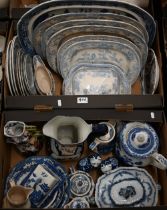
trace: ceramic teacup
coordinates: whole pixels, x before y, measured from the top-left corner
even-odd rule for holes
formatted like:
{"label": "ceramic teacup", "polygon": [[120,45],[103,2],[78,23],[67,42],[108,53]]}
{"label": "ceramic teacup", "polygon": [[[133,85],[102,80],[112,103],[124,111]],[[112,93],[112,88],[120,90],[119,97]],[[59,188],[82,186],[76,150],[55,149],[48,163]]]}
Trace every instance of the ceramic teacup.
{"label": "ceramic teacup", "polygon": [[108,128],[108,133],[104,135],[99,137],[100,138],[95,138],[95,140],[89,145],[89,149],[93,150],[99,145],[104,145],[108,144],[112,141],[114,140],[115,134],[115,130],[114,126],[110,123],[106,122],[103,122],[99,124],[106,125]]}
{"label": "ceramic teacup", "polygon": [[96,153],[89,156],[89,157],[91,165],[95,168],[99,167],[100,163],[101,165],[102,160],[99,154]]}
{"label": "ceramic teacup", "polygon": [[115,158],[109,158],[107,159],[102,161],[101,164],[101,171],[104,173],[108,173],[112,171],[110,170],[113,170],[118,167],[118,160]]}
{"label": "ceramic teacup", "polygon": [[165,157],[158,153],[159,142],[159,138],[155,130],[149,124],[137,122],[132,122],[134,123],[127,123],[123,128],[119,135],[119,138],[117,142],[116,149],[116,153],[119,159],[124,163],[131,166],[136,166],[141,167],[149,165],[153,165],[158,168],[165,170],[167,169],[167,160]]}
{"label": "ceramic teacup", "polygon": [[90,161],[89,157],[84,157],[86,158],[82,158],[78,163],[78,170],[86,172],[90,172],[91,170],[92,168],[93,170],[93,167]]}

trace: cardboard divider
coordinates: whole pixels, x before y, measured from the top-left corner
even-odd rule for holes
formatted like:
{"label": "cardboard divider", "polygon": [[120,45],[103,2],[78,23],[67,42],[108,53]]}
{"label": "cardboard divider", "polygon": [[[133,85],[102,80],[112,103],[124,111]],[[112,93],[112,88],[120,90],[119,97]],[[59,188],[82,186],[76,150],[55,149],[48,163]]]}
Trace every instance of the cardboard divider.
{"label": "cardboard divider", "polygon": [[[153,95],[141,95],[141,84],[140,77],[132,87],[132,95],[114,95],[104,96],[102,95],[97,97],[99,98],[98,103],[96,103],[97,99],[96,100],[97,96],[90,95],[80,96],[62,96],[62,83],[63,81],[61,77],[52,71],[56,82],[56,89],[55,96],[19,96],[19,98],[15,96],[10,95],[6,79],[4,79],[4,103],[5,109],[11,110],[12,109],[33,109],[37,105],[49,105],[53,107],[53,109],[57,108],[61,109],[62,108],[82,108],[80,107],[89,108],[94,108],[97,106],[101,108],[115,108],[117,104],[127,105],[130,104],[133,106],[133,109],[148,108],[157,108],[161,109],[164,103],[163,100],[164,96],[163,89],[163,84],[162,80],[163,74],[162,70],[161,53],[159,47],[159,36],[157,30],[157,35],[155,40],[154,49],[156,53],[158,60],[160,68],[160,80],[159,85],[155,94]],[[15,22],[13,22],[10,29],[8,43],[16,33]],[[60,104],[57,104],[57,101],[60,101]],[[77,101],[80,100],[82,101]],[[86,98],[86,103],[85,101]]]}
{"label": "cardboard divider", "polygon": [[39,0],[12,0],[10,4],[10,18],[13,19],[20,19],[23,14],[24,16],[24,12],[25,13],[29,10],[30,10],[32,6],[34,6],[39,3]]}
{"label": "cardboard divider", "polygon": [[[9,172],[17,163],[25,158],[25,157],[21,155],[15,147],[15,146],[6,143],[6,140],[3,134],[3,128],[5,123],[10,120],[14,120],[23,121],[29,125],[37,125],[42,130],[43,125],[52,118],[56,116],[53,112],[52,115],[41,113],[42,117],[38,116],[33,117],[31,122],[27,116],[31,113],[28,111],[24,112],[20,111],[15,111],[15,117],[13,117],[13,114],[9,112],[4,112],[3,115],[1,128],[0,155],[0,163],[2,166],[2,171],[0,171],[0,198],[2,202],[3,196],[3,191],[5,184],[6,177],[7,177]],[[148,166],[144,168],[152,175],[152,176],[157,184],[160,184],[162,188],[159,194],[158,206],[162,206],[167,204],[165,199],[167,195],[166,190],[166,185],[167,181],[165,179],[167,175],[166,175],[165,171],[162,172],[158,169],[152,166]],[[163,120],[163,115],[161,115],[160,121],[154,122],[149,122],[155,129],[160,137],[160,147],[162,154],[163,150],[167,151],[167,144],[164,149],[164,144],[166,144],[167,124]],[[100,119],[97,112],[95,117],[91,119],[90,115],[84,118],[87,122],[87,123],[107,121],[110,120],[122,121],[122,120],[122,116],[118,116],[115,118],[112,114],[104,119]],[[48,139],[46,139],[43,146],[42,150],[36,155],[41,156],[49,155]],[[72,165],[77,166],[78,160],[71,161],[64,161],[66,162],[60,161],[65,166],[67,171],[69,171],[69,169]],[[95,169],[90,172],[91,176],[93,177],[95,182],[101,174],[100,170]],[[84,151],[81,158],[86,157],[92,153],[89,149],[88,151],[88,146],[86,142],[84,144]],[[102,156],[102,159],[113,156],[113,153],[111,153]],[[131,113],[133,115],[134,121],[138,121],[135,114]],[[129,117],[123,120],[124,121],[129,122]],[[142,122],[146,122],[143,118]],[[167,157],[167,153],[163,155]],[[161,136],[162,133],[162,138]]]}

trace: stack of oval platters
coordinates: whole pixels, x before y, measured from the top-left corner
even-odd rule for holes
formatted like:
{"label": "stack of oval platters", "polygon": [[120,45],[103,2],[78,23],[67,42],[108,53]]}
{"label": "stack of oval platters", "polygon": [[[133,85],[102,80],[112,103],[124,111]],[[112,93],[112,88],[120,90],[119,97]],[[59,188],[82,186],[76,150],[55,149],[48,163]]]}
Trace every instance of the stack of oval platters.
{"label": "stack of oval platters", "polygon": [[63,1],[50,1],[40,4],[29,11],[19,20],[17,27],[17,36],[9,43],[7,51],[6,68],[6,77],[11,95],[56,95],[56,91],[61,80],[62,82],[62,95],[108,95],[131,94],[136,83],[140,83],[140,94],[153,94],[158,86],[159,76],[159,68],[156,56],[151,47],[155,37],[156,29],[156,25],[152,16],[143,9],[132,4],[119,1],[78,1],[80,0],[70,1]]}

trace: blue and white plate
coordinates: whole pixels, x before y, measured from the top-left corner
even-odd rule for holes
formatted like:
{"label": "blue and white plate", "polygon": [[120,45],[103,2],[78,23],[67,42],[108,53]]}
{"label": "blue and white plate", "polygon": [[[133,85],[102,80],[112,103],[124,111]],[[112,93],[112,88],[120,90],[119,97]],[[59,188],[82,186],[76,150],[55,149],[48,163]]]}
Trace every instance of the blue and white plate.
{"label": "blue and white plate", "polygon": [[114,65],[110,64],[81,64],[79,65],[73,69],[64,81],[63,88],[63,94],[66,95],[105,95],[130,94],[131,92],[131,86],[130,86],[125,74],[124,73],[120,68]]}
{"label": "blue and white plate", "polygon": [[72,45],[71,45],[66,49],[65,53],[59,56],[60,62],[60,67],[59,71],[63,77],[64,78],[66,78],[70,71],[77,65],[81,63],[92,64],[113,64],[121,68],[124,72],[128,80],[131,85],[136,81],[140,73],[141,69],[141,62],[140,58],[134,49],[128,45],[119,42],[113,41],[90,40],[92,41],[87,40],[89,41],[83,41],[77,42]]}
{"label": "blue and white plate", "polygon": [[45,58],[46,56],[46,44],[49,39],[55,34],[63,29],[70,27],[76,26],[89,25],[97,25],[114,27],[125,28],[130,31],[137,34],[145,41],[144,35],[143,34],[139,29],[132,25],[131,24],[120,21],[110,20],[97,19],[92,17],[92,19],[85,18],[85,19],[70,20],[62,22],[55,24],[50,27],[43,33],[42,38],[41,45],[42,43],[42,53]]}
{"label": "blue and white plate", "polygon": [[[35,53],[34,49],[31,42],[32,39],[33,29],[40,22],[44,20],[50,16],[51,14],[54,15],[63,13],[77,12],[81,13],[82,12],[98,12],[98,6],[100,10],[102,13],[105,9],[105,12],[110,12],[114,10],[117,10],[117,14],[122,13],[120,14],[126,13],[131,17],[141,22],[146,28],[148,32],[149,36],[149,42],[151,45],[153,41],[155,36],[156,29],[156,25],[154,20],[152,16],[144,10],[132,4],[116,1],[82,1],[75,1],[75,6],[73,1],[58,1],[54,0],[56,1],[49,1],[39,5],[35,7],[25,14],[19,21],[17,31],[18,29],[18,35],[21,42],[22,47],[29,53],[31,54]],[[63,6],[63,8],[61,12],[61,13],[57,12],[59,11],[57,10],[62,8],[61,6]],[[74,5],[71,7],[70,9],[70,5]],[[75,10],[75,7],[79,7],[77,8]],[[43,16],[41,15],[44,14]]]}
{"label": "blue and white plate", "polygon": [[127,16],[119,14],[107,13],[95,13],[91,12],[93,13],[69,13],[52,16],[46,19],[38,24],[33,31],[33,37],[32,42],[36,52],[38,54],[42,57],[42,48],[41,50],[42,44],[42,37],[45,31],[51,26],[61,22],[69,20],[82,19],[94,19],[109,20],[113,20],[118,21],[125,22],[134,26],[139,29],[142,33],[147,44],[149,39],[148,34],[144,26],[139,22]]}
{"label": "blue and white plate", "polygon": [[124,167],[120,167],[116,169],[107,174],[101,176],[98,180],[96,184],[95,198],[97,206],[100,208],[105,208],[128,207],[147,207],[156,206],[158,199],[158,190],[157,186],[155,182],[151,176],[146,170],[134,167],[130,167],[128,168]]}
{"label": "blue and white plate", "polygon": [[[64,192],[68,193],[69,191],[69,182],[68,177],[63,167],[57,162],[52,158],[48,157],[31,157],[18,163],[11,171],[8,177],[7,178],[5,189],[5,195],[10,187],[9,183],[12,179],[17,185],[24,185],[22,186],[32,187],[34,190],[30,197],[31,204],[33,208],[41,208],[50,207],[50,205],[54,206],[55,208],[59,206],[64,198]],[[68,195],[68,199],[66,201],[68,202],[69,197],[69,193]]]}
{"label": "blue and white plate", "polygon": [[[141,61],[141,65],[144,66],[144,62],[146,61],[142,59],[142,55],[140,50],[137,46],[127,39],[126,39],[122,37],[115,36],[103,35],[86,35],[82,36],[77,36],[67,40],[67,41],[62,44],[58,50],[57,55],[57,62],[58,72],[60,69],[60,63],[61,57],[63,57],[67,50],[70,46],[77,42],[90,41],[102,41],[100,42],[107,41],[118,42],[122,44],[127,45],[135,50],[138,55],[139,56]],[[59,73],[61,73],[60,71]]]}

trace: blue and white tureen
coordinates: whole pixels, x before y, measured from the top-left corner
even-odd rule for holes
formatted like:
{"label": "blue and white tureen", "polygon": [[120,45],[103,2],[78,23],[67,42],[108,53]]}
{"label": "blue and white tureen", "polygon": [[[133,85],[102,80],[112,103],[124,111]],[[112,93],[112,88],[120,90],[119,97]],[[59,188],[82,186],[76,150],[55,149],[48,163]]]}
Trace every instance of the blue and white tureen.
{"label": "blue and white tureen", "polygon": [[165,157],[158,153],[159,143],[159,138],[156,132],[153,127],[148,124],[144,123],[137,122],[133,122],[131,123],[127,123],[120,132],[116,147],[116,153],[119,159],[126,164],[132,166],[136,166],[141,167],[149,165],[153,165],[158,168],[165,170],[167,169],[167,160]]}
{"label": "blue and white tureen", "polygon": [[95,197],[96,203],[99,208],[104,208],[125,207],[147,207],[154,206],[157,204],[158,196],[158,189],[152,177],[148,173],[146,170],[134,167],[121,167],[114,170],[107,174],[102,175],[98,180],[96,186]]}

